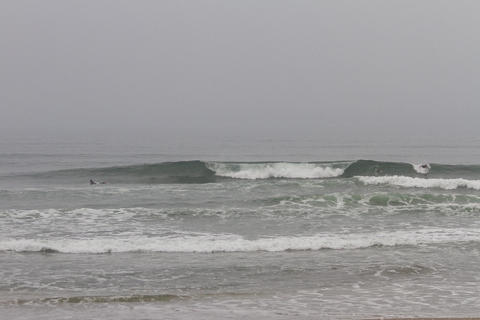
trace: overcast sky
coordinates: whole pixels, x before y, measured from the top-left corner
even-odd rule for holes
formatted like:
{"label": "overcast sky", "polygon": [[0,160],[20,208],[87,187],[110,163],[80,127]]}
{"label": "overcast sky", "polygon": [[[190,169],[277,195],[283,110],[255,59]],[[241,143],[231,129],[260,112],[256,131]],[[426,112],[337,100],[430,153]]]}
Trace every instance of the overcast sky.
{"label": "overcast sky", "polygon": [[120,0],[42,1],[5,0],[0,2],[0,132],[5,139],[14,134],[115,135],[146,134],[189,137],[204,136],[283,138],[305,138],[347,136],[442,136],[477,137],[480,132],[480,1],[380,1],[224,0],[212,1],[196,0],[124,1]]}

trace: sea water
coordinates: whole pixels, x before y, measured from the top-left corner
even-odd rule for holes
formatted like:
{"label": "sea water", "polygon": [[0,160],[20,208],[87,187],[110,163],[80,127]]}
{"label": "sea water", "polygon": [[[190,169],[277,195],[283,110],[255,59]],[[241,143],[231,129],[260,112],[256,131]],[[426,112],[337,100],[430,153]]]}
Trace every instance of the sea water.
{"label": "sea water", "polygon": [[[475,140],[438,143],[370,142],[351,141],[335,144],[314,140],[199,141],[187,143],[116,143],[93,141],[27,140],[2,142],[0,149],[0,319],[244,319],[354,319],[396,316],[477,316],[480,312],[480,142]],[[431,165],[427,173],[419,167],[424,161]]]}

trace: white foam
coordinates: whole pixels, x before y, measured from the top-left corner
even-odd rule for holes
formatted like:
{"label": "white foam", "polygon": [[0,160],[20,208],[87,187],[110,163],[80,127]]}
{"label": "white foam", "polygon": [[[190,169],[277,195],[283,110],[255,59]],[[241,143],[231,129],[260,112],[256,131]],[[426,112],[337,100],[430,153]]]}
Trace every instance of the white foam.
{"label": "white foam", "polygon": [[383,176],[379,177],[367,176],[357,176],[356,178],[360,181],[365,184],[372,185],[387,184],[404,187],[431,188],[438,188],[447,190],[451,190],[459,188],[465,188],[477,190],[480,190],[480,180],[469,180],[461,178],[451,179],[431,179],[421,178],[402,176]]}
{"label": "white foam", "polygon": [[172,237],[146,237],[142,236],[126,238],[60,239],[6,239],[0,240],[0,251],[41,251],[47,248],[56,251],[66,253],[95,253],[149,251],[156,252],[229,252],[276,251],[299,250],[339,249],[351,249],[366,248],[378,245],[386,246],[432,244],[455,242],[480,241],[480,229],[468,229],[464,228],[452,229],[429,228],[424,229],[369,233],[345,234],[320,234],[309,236],[288,237],[284,236],[249,240],[237,235],[219,235],[207,234],[187,235]]}
{"label": "white foam", "polygon": [[209,168],[215,171],[216,175],[221,176],[240,179],[257,179],[280,178],[323,178],[336,177],[343,174],[344,170],[340,168],[334,168],[326,166],[322,166],[312,163],[282,163],[246,163],[233,166],[229,164],[215,163],[210,163]]}

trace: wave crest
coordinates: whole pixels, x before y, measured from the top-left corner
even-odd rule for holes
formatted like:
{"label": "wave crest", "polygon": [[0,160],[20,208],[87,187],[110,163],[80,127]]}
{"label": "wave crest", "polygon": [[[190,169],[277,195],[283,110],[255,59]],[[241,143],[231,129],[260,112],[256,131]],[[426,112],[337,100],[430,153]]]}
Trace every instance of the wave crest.
{"label": "wave crest", "polygon": [[429,179],[413,177],[401,176],[383,176],[379,177],[369,176],[358,176],[357,179],[363,183],[369,185],[374,185],[385,184],[404,187],[429,188],[438,188],[447,190],[451,190],[461,188],[465,188],[469,189],[480,190],[480,180],[469,180],[461,178],[453,179]]}
{"label": "wave crest", "polygon": [[401,162],[388,162],[369,160],[326,162],[211,162],[195,160],[193,161],[183,161],[95,168],[80,168],[45,172],[33,174],[19,175],[18,178],[29,178],[66,183],[73,183],[86,184],[91,179],[99,181],[104,181],[108,184],[116,184],[120,183],[135,184],[204,183],[223,181],[230,179],[267,179],[272,178],[295,179],[350,178],[358,176],[371,176],[375,177],[390,176],[422,177],[427,174],[431,178],[463,178],[480,177],[480,165],[453,165],[431,164],[419,165]]}
{"label": "wave crest", "polygon": [[146,237],[116,238],[74,239],[7,239],[0,241],[0,251],[34,252],[49,253],[102,253],[137,252],[169,252],[192,253],[239,252],[271,251],[270,252],[331,249],[360,249],[375,246],[388,246],[432,244],[473,241],[480,242],[480,229],[471,229],[461,228],[451,229],[429,228],[430,229],[409,230],[386,232],[347,234],[320,234],[308,236],[284,236],[251,240],[245,239],[238,235],[223,235],[207,234],[194,236],[172,237]]}
{"label": "wave crest", "polygon": [[207,165],[218,176],[240,179],[250,179],[287,178],[301,178],[305,179],[320,178],[328,178],[341,176],[344,170],[340,168],[335,168],[314,163],[294,163],[281,162],[277,163],[241,163],[237,164],[219,163],[211,163]]}

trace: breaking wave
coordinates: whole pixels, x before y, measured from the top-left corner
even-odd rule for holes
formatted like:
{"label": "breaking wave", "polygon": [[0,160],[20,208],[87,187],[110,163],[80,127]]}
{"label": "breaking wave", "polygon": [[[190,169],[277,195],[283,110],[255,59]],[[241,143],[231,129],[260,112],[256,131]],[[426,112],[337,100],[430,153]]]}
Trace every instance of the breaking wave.
{"label": "breaking wave", "polygon": [[233,252],[246,252],[265,251],[274,252],[331,249],[337,250],[346,249],[359,249],[377,246],[387,246],[422,245],[461,242],[480,242],[480,229],[455,228],[455,229],[430,228],[424,229],[369,233],[345,234],[320,234],[308,236],[284,236],[264,238],[249,240],[237,235],[223,235],[207,234],[196,236],[172,237],[145,237],[115,238],[75,239],[8,239],[0,240],[0,251],[55,253],[109,253],[132,252],[165,252],[198,253]]}
{"label": "breaking wave", "polygon": [[329,163],[309,163],[275,162],[248,163],[189,161],[173,162],[101,168],[85,168],[55,171],[40,173],[31,176],[35,178],[61,180],[72,182],[84,182],[92,179],[109,183],[146,183],[150,184],[161,183],[208,183],[228,179],[258,179],[281,178],[299,178],[303,179],[316,178],[327,178],[341,176],[344,168],[349,162]]}
{"label": "breaking wave", "polygon": [[344,170],[341,168],[335,168],[314,163],[290,163],[281,162],[277,163],[241,163],[237,164],[219,163],[212,163],[207,166],[218,176],[241,179],[257,179],[280,178],[301,178],[305,179],[312,178],[328,178],[341,176]]}
{"label": "breaking wave", "polygon": [[426,177],[431,178],[435,177],[442,178],[463,178],[480,177],[480,165],[457,165],[435,164],[423,163],[425,164],[416,164],[401,162],[388,162],[369,160],[357,160],[349,165],[345,170],[342,177],[349,178],[357,176],[395,176],[418,177]]}
{"label": "breaking wave", "polygon": [[447,190],[451,190],[461,188],[471,189],[476,190],[480,190],[480,180],[469,180],[461,178],[453,179],[437,179],[439,178],[428,179],[415,177],[399,176],[384,176],[380,177],[366,176],[358,176],[357,179],[363,183],[369,185],[374,185],[385,184],[404,187],[429,188],[437,188]]}
{"label": "breaking wave", "polygon": [[84,183],[92,179],[99,181],[104,181],[108,184],[127,183],[161,184],[176,183],[208,183],[222,181],[230,179],[311,179],[334,178],[352,178],[358,176],[383,177],[395,176],[431,178],[480,178],[480,165],[415,164],[400,162],[388,162],[369,160],[326,162],[219,162],[211,161],[209,162],[197,160],[193,161],[184,161],[109,167],[91,168],[83,168],[53,171],[18,176],[18,177],[58,181],[68,183]]}

